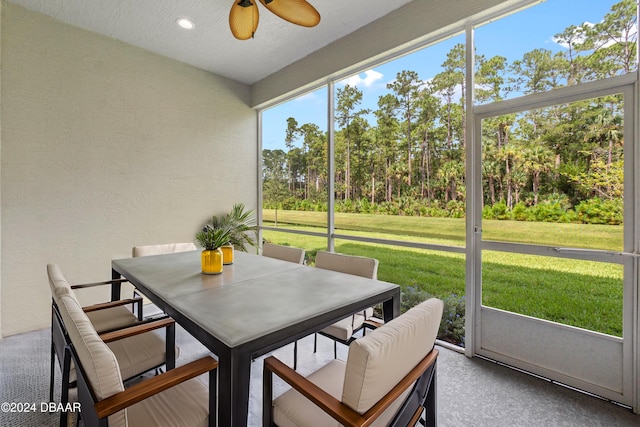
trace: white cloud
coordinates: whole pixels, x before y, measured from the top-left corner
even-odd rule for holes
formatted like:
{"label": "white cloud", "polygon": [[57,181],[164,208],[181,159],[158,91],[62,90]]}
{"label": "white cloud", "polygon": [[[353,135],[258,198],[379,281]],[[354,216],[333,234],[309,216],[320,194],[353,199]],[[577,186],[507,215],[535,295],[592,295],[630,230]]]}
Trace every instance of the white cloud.
{"label": "white cloud", "polygon": [[[375,83],[383,78],[383,74],[380,73],[374,70],[368,70],[363,73],[356,75],[350,77],[346,79],[341,81],[340,84],[354,86],[358,86],[363,85],[366,87],[371,87]],[[364,77],[361,75],[364,74]]]}

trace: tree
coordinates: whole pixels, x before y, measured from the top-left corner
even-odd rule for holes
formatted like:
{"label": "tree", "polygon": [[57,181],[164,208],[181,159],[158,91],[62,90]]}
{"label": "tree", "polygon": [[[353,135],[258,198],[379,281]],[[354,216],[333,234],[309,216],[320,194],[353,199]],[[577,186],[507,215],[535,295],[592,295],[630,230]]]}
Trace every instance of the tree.
{"label": "tree", "polygon": [[506,85],[507,58],[500,56],[495,56],[487,60],[480,55],[477,62],[478,66],[476,73],[476,79],[477,87],[475,91],[476,100],[481,103],[488,101],[499,101],[511,90]]}
{"label": "tree", "polygon": [[572,85],[580,83],[585,75],[584,63],[577,54],[588,49],[585,44],[586,37],[589,31],[589,24],[584,24],[579,26],[571,25],[562,32],[555,35],[553,39],[567,49],[565,57],[567,59],[566,76],[567,84]]}
{"label": "tree", "polygon": [[275,211],[275,226],[277,226],[278,218],[278,209],[288,193],[287,182],[287,175],[285,171],[286,155],[283,150],[271,150],[265,149],[263,152],[263,196],[269,203],[266,205],[273,204]]}
{"label": "tree", "polygon": [[533,143],[525,147],[522,153],[523,161],[522,166],[525,172],[531,177],[532,189],[534,196],[534,205],[537,205],[539,200],[540,178],[541,174],[548,172],[553,166],[553,152],[546,147],[539,141],[534,141]]}
{"label": "tree", "polygon": [[[453,141],[456,135],[460,135],[459,141],[463,149],[466,145],[466,131],[463,124],[465,120],[465,73],[466,69],[465,48],[463,44],[456,44],[448,53],[445,61],[442,65],[443,71],[435,76],[432,83],[435,91],[441,94],[445,100],[445,114],[447,126],[447,145],[449,150],[452,150]],[[456,102],[456,95],[460,95]],[[454,108],[456,104],[459,108]]]}
{"label": "tree", "polygon": [[496,182],[500,182],[501,168],[501,164],[497,159],[497,152],[496,145],[492,142],[482,143],[482,166],[483,182],[486,182],[489,195],[489,199],[486,200],[486,190],[483,200],[486,204],[487,201],[493,206],[496,202],[496,188],[495,190]]}
{"label": "tree", "polygon": [[593,56],[594,64],[599,64],[599,76],[603,77],[629,73],[636,67],[637,23],[637,8],[635,0],[625,0],[613,5],[610,12],[606,14],[602,21],[594,25],[587,38],[586,45],[594,49]]}
{"label": "tree", "polygon": [[407,175],[408,185],[411,186],[412,182],[412,153],[413,149],[412,128],[412,124],[417,106],[418,90],[422,83],[415,71],[409,71],[405,70],[398,73],[394,82],[387,84],[387,88],[392,90],[396,98],[396,109],[404,121],[406,128],[405,134],[407,147]]}
{"label": "tree", "polygon": [[458,190],[457,185],[464,175],[464,167],[463,162],[452,160],[442,164],[438,171],[438,176],[441,180],[441,185],[442,185],[445,197],[445,203],[451,200],[457,200]]}
{"label": "tree", "polygon": [[531,93],[543,92],[560,86],[562,74],[564,57],[562,53],[552,54],[551,50],[543,49],[534,49],[533,51],[525,53],[521,60],[516,60],[511,67],[512,72],[516,75],[510,81],[515,84],[514,88],[526,94]]}
{"label": "tree", "polygon": [[323,164],[322,160],[317,158],[318,152],[322,153],[325,141],[323,133],[316,124],[307,123],[299,127],[299,132],[303,140],[303,151],[305,171],[305,185],[304,194],[305,199],[309,199],[311,182],[315,182],[315,191],[317,192],[319,188],[318,173],[319,166]]}
{"label": "tree", "polygon": [[419,116],[418,121],[420,133],[422,136],[422,140],[420,148],[420,194],[422,199],[426,198],[429,206],[431,205],[432,193],[431,189],[432,169],[432,153],[434,152],[437,135],[436,129],[436,122],[438,118],[438,112],[440,108],[440,100],[434,94],[434,90],[432,85],[428,85],[420,91],[419,106]]}
{"label": "tree", "polygon": [[398,157],[396,148],[398,143],[398,138],[400,127],[399,123],[394,114],[397,101],[393,95],[387,94],[378,98],[378,108],[374,113],[377,119],[377,133],[378,149],[381,151],[380,156],[384,162],[385,190],[385,201],[391,202],[393,194],[393,188],[392,171],[393,165]]}
{"label": "tree", "polygon": [[345,159],[346,163],[345,172],[345,199],[349,199],[352,191],[351,184],[351,135],[352,131],[351,126],[351,122],[356,119],[367,113],[368,110],[355,111],[356,107],[362,102],[362,92],[356,87],[347,84],[343,89],[337,88],[337,103],[335,111],[336,115],[335,119],[339,127],[343,129],[345,134],[346,148],[346,152]]}
{"label": "tree", "polygon": [[[337,89],[335,117],[335,198],[368,200],[372,204],[385,202],[384,211],[419,212],[414,206],[423,203],[436,208],[450,201],[459,201],[464,197],[465,134],[465,47],[458,43],[448,52],[439,72],[430,81],[422,81],[415,70],[401,70],[379,98],[371,121],[367,110],[362,109],[363,91],[348,85]],[[521,201],[535,205],[553,195],[576,207],[594,196],[618,205],[622,196],[622,165],[624,161],[623,95],[611,95],[482,119],[482,148],[483,204],[503,203],[510,209]],[[636,48],[637,44],[635,0],[621,0],[598,24],[576,23],[555,35],[555,41],[566,48],[558,53],[545,49],[533,49],[511,64],[502,56],[476,57],[476,98],[480,103],[502,101],[511,91],[526,94],[546,92],[556,88],[636,71]],[[284,178],[288,182],[290,199],[316,200],[322,196],[322,184],[327,181],[327,134],[312,122],[300,126],[292,116],[287,122],[285,159],[277,161],[285,167]],[[265,197],[276,200],[278,192],[269,188],[278,181],[267,176],[273,168],[267,156],[276,156],[265,151]]]}
{"label": "tree", "polygon": [[512,209],[514,205],[514,194],[518,181],[517,168],[521,158],[521,152],[512,143],[503,147],[498,153],[499,158],[504,162],[505,169],[504,170],[504,177],[506,185],[506,203],[508,208]]}
{"label": "tree", "polygon": [[[285,145],[288,151],[288,154],[291,154],[293,150],[295,141],[299,136],[298,122],[292,117],[287,118],[287,127],[285,137]],[[292,161],[289,158],[288,165],[288,169],[289,191],[292,191],[295,187],[295,182],[293,178],[291,165]]]}

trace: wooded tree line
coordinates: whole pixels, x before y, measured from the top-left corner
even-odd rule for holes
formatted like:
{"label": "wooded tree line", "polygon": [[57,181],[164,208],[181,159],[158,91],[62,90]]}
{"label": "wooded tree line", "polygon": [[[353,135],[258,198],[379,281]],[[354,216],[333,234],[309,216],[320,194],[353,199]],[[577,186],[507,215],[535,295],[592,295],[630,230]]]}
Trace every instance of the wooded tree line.
{"label": "wooded tree line", "polygon": [[[448,52],[441,71],[428,81],[423,80],[417,71],[405,70],[397,73],[395,80],[387,85],[388,93],[379,97],[376,110],[361,108],[363,93],[358,87],[347,85],[335,91],[335,194],[338,208],[343,210],[409,214],[460,216],[464,214],[466,145],[465,118],[465,46],[458,43]],[[563,210],[579,211],[578,206],[612,206],[621,211],[623,192],[623,107],[621,94],[483,120],[482,128],[483,200],[487,217],[500,217],[514,211],[533,210],[541,204],[555,204]],[[510,63],[502,56],[486,57],[476,54],[476,103],[498,102],[513,93],[530,94],[628,73],[636,70],[636,4],[634,0],[623,0],[612,7],[599,23],[572,25],[554,37],[565,49],[557,53],[541,48],[526,52],[521,58]],[[291,209],[326,209],[327,155],[327,134],[314,123],[300,124],[290,116],[284,140],[286,150],[263,150],[264,206]],[[581,220],[576,214],[563,220]]]}

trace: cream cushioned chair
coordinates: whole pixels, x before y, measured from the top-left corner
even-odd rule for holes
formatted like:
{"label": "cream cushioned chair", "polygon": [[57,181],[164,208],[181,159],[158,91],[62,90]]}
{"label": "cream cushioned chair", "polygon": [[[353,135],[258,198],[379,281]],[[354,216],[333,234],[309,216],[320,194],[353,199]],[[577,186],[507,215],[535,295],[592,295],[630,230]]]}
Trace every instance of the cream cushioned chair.
{"label": "cream cushioned chair", "polygon": [[269,243],[264,243],[262,249],[262,255],[267,257],[274,258],[295,263],[302,264],[304,263],[305,251],[304,249],[280,245]]}
{"label": "cream cushioned chair", "polygon": [[[435,369],[438,351],[433,348],[442,315],[443,303],[437,299],[430,299],[418,305],[367,335],[354,341],[350,346],[347,362],[334,360],[305,378],[272,356],[265,360],[264,383],[263,425],[319,427],[346,425],[399,426],[415,425],[426,407],[427,425],[435,425],[436,417]],[[294,387],[272,401],[272,372]]]}
{"label": "cream cushioned chair", "polygon": [[[357,256],[334,253],[323,251],[317,251],[315,268],[321,268],[373,279],[377,279],[377,271],[379,263],[377,259]],[[373,308],[370,307],[347,318],[341,320],[325,328],[314,335],[314,354],[317,349],[317,334],[325,336],[334,341],[334,358],[337,358],[337,341],[347,346],[355,339],[354,334],[363,328],[367,319],[373,316]]]}
{"label": "cream cushioned chair", "polygon": [[[60,297],[60,312],[64,323],[67,327],[71,343],[65,350],[71,355],[78,368],[78,396],[82,409],[80,414],[85,426],[98,426],[108,418],[108,426],[126,426],[131,427],[154,426],[188,427],[210,425],[208,415],[210,411],[215,414],[215,402],[216,378],[214,374],[218,362],[208,356],[142,382],[125,389],[123,382],[118,359],[97,333],[88,318],[74,299],[67,295]],[[209,382],[213,385],[212,392],[213,400],[209,396],[209,389],[196,377],[209,371]],[[212,419],[211,425],[215,425],[215,419]]]}
{"label": "cream cushioned chair", "polygon": [[147,256],[165,254],[181,252],[192,251],[198,250],[194,243],[170,243],[168,244],[160,244],[152,245],[134,246],[132,249],[132,256],[135,257]]}
{"label": "cream cushioned chair", "polygon": [[[179,351],[175,346],[175,328],[173,319],[167,318],[152,322],[142,322],[127,308],[121,305],[113,306],[111,302],[97,305],[104,308],[99,310],[94,306],[81,308],[94,330],[101,331],[100,338],[106,342],[118,359],[122,377],[126,380],[166,364],[168,369],[175,367],[175,358]],[[52,294],[52,343],[50,389],[50,401],[53,401],[53,390],[55,367],[55,359],[57,355],[63,377],[62,381],[61,400],[64,403],[68,402],[69,388],[75,384],[77,378],[75,366],[70,359],[65,360],[64,349],[70,342],[66,325],[62,319],[62,313],[65,308],[60,306],[61,297],[69,297],[79,306],[72,289],[57,265],[49,264],[47,268]],[[152,331],[167,327],[166,339]],[[66,425],[65,414],[61,412],[61,424]],[[130,304],[132,300],[122,300],[115,302]],[[108,318],[111,313],[114,318]]]}
{"label": "cream cushioned chair", "polygon": [[[58,265],[54,264],[47,264],[47,273],[52,296],[52,336],[51,357],[50,390],[49,400],[53,402],[53,390],[55,371],[55,359],[57,355],[61,369],[63,369],[63,357],[64,347],[67,343],[65,338],[66,332],[57,312],[57,305],[61,296],[68,295],[75,299],[74,289],[104,285],[109,285],[111,281],[71,286],[62,273]],[[140,323],[142,298],[128,299],[85,307],[86,312],[94,327],[98,332],[103,332],[131,326]],[[131,304],[138,304],[138,317],[127,306]],[[63,399],[67,394],[68,384],[63,384],[62,389]],[[75,370],[69,372],[71,384],[75,381]],[[66,373],[62,370],[63,376]]]}

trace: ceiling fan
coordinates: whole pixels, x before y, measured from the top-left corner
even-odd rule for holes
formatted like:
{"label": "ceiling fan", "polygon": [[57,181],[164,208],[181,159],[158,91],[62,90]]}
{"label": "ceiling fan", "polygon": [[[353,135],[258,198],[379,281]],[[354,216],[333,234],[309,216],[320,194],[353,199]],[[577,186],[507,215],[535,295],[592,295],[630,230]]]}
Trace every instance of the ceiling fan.
{"label": "ceiling fan", "polygon": [[[305,0],[259,0],[266,8],[281,18],[291,23],[307,27],[312,27],[317,25],[320,21],[320,15],[316,9]],[[258,26],[259,17],[259,13],[257,5],[257,0],[233,0],[233,5],[229,15],[229,23],[232,34],[238,39],[242,40],[246,40],[253,37]]]}

